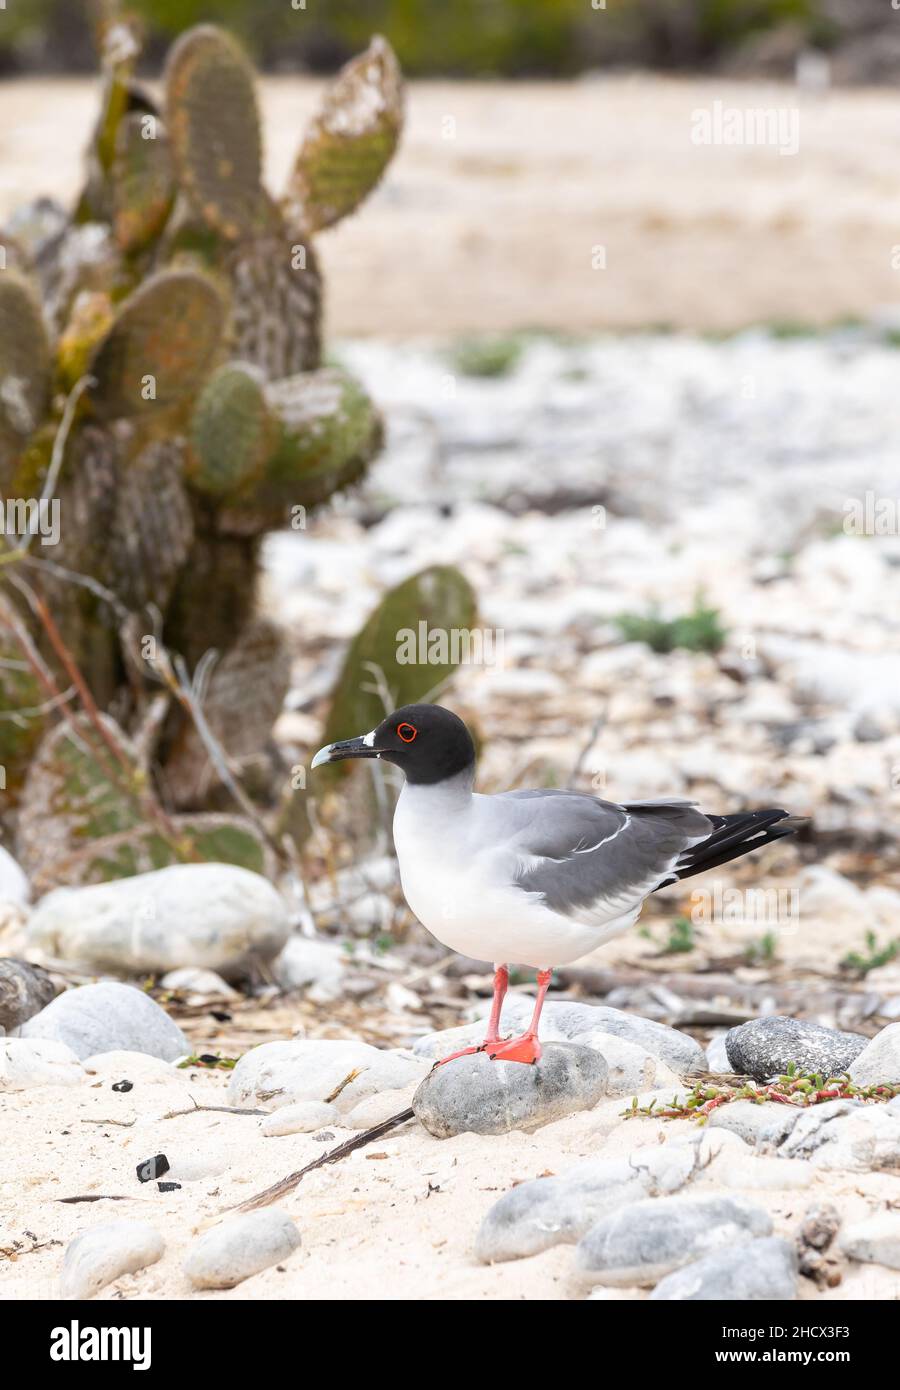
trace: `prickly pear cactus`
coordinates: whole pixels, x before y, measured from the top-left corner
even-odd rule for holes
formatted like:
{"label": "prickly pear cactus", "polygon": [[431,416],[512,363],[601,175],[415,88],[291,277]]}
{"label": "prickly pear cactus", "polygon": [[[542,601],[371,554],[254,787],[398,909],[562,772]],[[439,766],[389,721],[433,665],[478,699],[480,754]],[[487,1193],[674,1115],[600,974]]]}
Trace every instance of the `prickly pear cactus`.
{"label": "prickly pear cactus", "polygon": [[313,232],[328,227],[355,209],[380,180],[397,147],[403,120],[402,78],[394,53],[384,39],[376,36],[365,53],[348,63],[327,91],[320,113],[313,119],[297,157],[286,195],[286,207],[291,220]]}
{"label": "prickly pear cactus", "polygon": [[[70,217],[48,199],[15,215],[2,241],[10,256],[0,289],[0,499],[41,497],[65,407],[68,433],[51,502],[59,504],[59,534],[33,536],[31,557],[45,563],[40,583],[48,606],[100,709],[113,712],[123,739],[142,722],[160,675],[147,655],[158,638],[192,670],[211,647],[219,655],[204,714],[240,773],[253,749],[264,749],[287,684],[287,661],[275,634],[261,627],[255,607],[261,537],[360,479],[382,443],[381,418],[361,386],[345,373],[321,367],[321,276],[312,236],[356,208],[379,180],[397,144],[402,118],[401,75],[389,46],[380,39],[333,82],[301,146],[287,197],[280,205],[262,185],[263,147],[251,67],[235,39],[207,24],[184,33],[168,55],[160,104],[135,79],[140,33],[113,0],[98,0],[97,42],[103,76],[100,114],[87,150],[85,186]],[[42,819],[59,830],[59,814],[37,796],[28,764],[70,758],[56,711],[49,718],[31,672],[21,669],[11,626],[1,628],[0,682],[16,716],[0,724],[6,807],[20,805],[22,854],[35,862]],[[161,723],[147,764],[169,809],[189,813],[194,855],[230,853],[243,863],[263,852],[241,826],[201,823],[220,789],[180,704]],[[144,826],[98,816],[80,821],[75,845],[66,830],[54,860],[58,879],[119,873],[128,864],[154,862],[172,851]],[[1,597],[28,627],[37,653],[64,691],[70,684],[57,650],[0,567]]]}

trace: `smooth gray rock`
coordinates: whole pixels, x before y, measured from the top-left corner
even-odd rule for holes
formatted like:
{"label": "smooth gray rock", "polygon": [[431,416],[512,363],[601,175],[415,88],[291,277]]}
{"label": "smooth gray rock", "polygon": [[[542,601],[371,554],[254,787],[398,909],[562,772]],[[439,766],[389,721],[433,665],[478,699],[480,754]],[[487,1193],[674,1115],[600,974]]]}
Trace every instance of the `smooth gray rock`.
{"label": "smooth gray rock", "polygon": [[0,958],[0,1036],[5,1031],[9,1034],[46,1006],[56,994],[57,988],[45,971],[24,961],[12,958]]}
{"label": "smooth gray rock", "polygon": [[265,1209],[239,1215],[204,1233],[193,1242],[183,1266],[186,1276],[195,1288],[230,1288],[267,1268],[286,1260],[301,1243],[300,1234],[293,1220],[284,1212],[276,1208]]}
{"label": "smooth gray rock", "polygon": [[83,964],[93,969],[131,975],[149,972],[161,974],[182,966],[193,966],[218,972],[227,977],[243,973],[253,960],[273,958],[287,941],[289,925],[286,907],[276,888],[263,876],[229,863],[180,864],[102,884],[56,889],[42,898],[32,914],[27,927],[28,943],[51,957]]}
{"label": "smooth gray rock", "polygon": [[576,1248],[575,1267],[581,1280],[610,1285],[650,1285],[694,1260],[750,1236],[769,1236],[773,1227],[767,1212],[742,1198],[710,1195],[664,1197],[635,1203],[602,1219],[583,1237]]}
{"label": "smooth gray rock", "polygon": [[789,1158],[812,1158],[822,1146],[835,1143],[840,1133],[840,1122],[861,1110],[861,1102],[851,1099],[841,1099],[799,1110],[796,1120],[789,1133],[779,1147],[779,1156]]}
{"label": "smooth gray rock", "polygon": [[884,1083],[900,1083],[900,1022],[889,1025],[880,1031],[855,1058],[850,1067],[851,1081],[862,1087]]}
{"label": "smooth gray rock", "polygon": [[489,1135],[506,1133],[515,1129],[534,1129],[575,1112],[593,1107],[605,1096],[608,1072],[606,1062],[599,1053],[567,1043],[548,1043],[537,1065],[490,1060],[484,1053],[462,1057],[429,1072],[412,1098],[416,1116],[430,1134],[439,1139],[467,1132]]}
{"label": "smooth gray rock", "polygon": [[857,1261],[880,1264],[893,1269],[900,1269],[900,1212],[880,1212],[863,1220],[850,1224],[842,1230],[838,1238],[839,1247],[846,1256]]}
{"label": "smooth gray rock", "polygon": [[163,1237],[149,1224],[136,1220],[124,1219],[97,1225],[78,1236],[67,1246],[64,1257],[59,1290],[64,1299],[88,1299],[97,1294],[107,1285],[124,1274],[134,1272],[159,1260],[165,1249]]}
{"label": "smooth gray rock", "polygon": [[799,1108],[771,1102],[758,1103],[748,1100],[739,1100],[719,1107],[712,1111],[707,1122],[707,1129],[724,1129],[736,1134],[749,1144],[761,1149],[765,1145],[777,1146],[791,1130],[802,1112]]}
{"label": "smooth gray rock", "polygon": [[245,1053],[232,1072],[228,1090],[229,1103],[236,1106],[262,1106],[274,1109],[304,1101],[327,1102],[336,1091],[332,1102],[339,1114],[347,1114],[363,1100],[382,1091],[401,1089],[422,1079],[429,1070],[424,1061],[402,1050],[379,1049],[358,1040],[311,1039],[263,1044]]}
{"label": "smooth gray rock", "polygon": [[523,1182],[505,1193],[488,1211],[476,1236],[475,1255],[483,1264],[526,1257],[561,1243],[575,1243],[601,1218],[627,1204],[679,1190],[697,1174],[697,1163],[694,1145],[670,1146],[649,1145],[625,1157],[595,1160],[580,1164],[565,1174]]}
{"label": "smooth gray rock", "polygon": [[869,1042],[863,1035],[838,1031],[784,1016],[773,1015],[752,1020],[730,1030],[726,1037],[727,1056],[734,1071],[764,1081],[784,1073],[793,1062],[804,1071],[821,1072],[827,1077],[843,1075]]}
{"label": "smooth gray rock", "polygon": [[82,1060],[99,1053],[121,1051],[145,1053],[169,1062],[190,1052],[190,1048],[182,1032],[157,1003],[141,990],[129,985],[115,982],[105,982],[67,990],[26,1023],[21,1028],[21,1037],[51,1039],[64,1043]]}
{"label": "smooth gray rock", "polygon": [[724,1250],[714,1252],[668,1275],[660,1281],[649,1296],[649,1301],[789,1301],[797,1297],[797,1258],[790,1241],[774,1237],[739,1244]]}
{"label": "smooth gray rock", "polygon": [[[574,1002],[550,1000],[543,1008],[539,1033],[542,1042],[575,1041],[582,1035],[591,1035],[590,1046],[602,1049],[602,1035],[607,1034],[636,1045],[664,1063],[680,1076],[707,1069],[704,1051],[693,1038],[663,1024],[613,1008]],[[437,1060],[460,1048],[481,1042],[484,1036],[484,1022],[480,1022],[425,1035],[413,1045],[417,1055]],[[501,1017],[501,1033],[511,1035],[523,1031],[531,1018],[533,999],[523,995],[507,996]]]}

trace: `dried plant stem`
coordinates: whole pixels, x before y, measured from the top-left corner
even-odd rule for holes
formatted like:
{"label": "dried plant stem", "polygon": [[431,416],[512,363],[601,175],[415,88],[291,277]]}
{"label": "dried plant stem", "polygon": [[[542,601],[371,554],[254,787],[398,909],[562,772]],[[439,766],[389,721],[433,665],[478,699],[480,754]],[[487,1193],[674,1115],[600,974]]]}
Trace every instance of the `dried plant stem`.
{"label": "dried plant stem", "polygon": [[248,1212],[270,1204],[293,1191],[307,1174],[319,1168],[339,1161],[358,1149],[379,1138],[415,1116],[414,1109],[408,1108],[371,1129],[364,1132],[323,1155],[301,1169],[291,1174],[232,1209],[241,1212]]}

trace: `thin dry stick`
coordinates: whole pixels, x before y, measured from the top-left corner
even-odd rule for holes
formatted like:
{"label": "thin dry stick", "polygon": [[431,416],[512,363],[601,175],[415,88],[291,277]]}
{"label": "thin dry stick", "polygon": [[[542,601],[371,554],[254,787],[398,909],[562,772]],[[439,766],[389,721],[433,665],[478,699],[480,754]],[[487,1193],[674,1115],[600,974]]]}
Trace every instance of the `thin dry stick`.
{"label": "thin dry stick", "polygon": [[248,1199],[234,1208],[226,1209],[248,1212],[270,1204],[293,1191],[307,1174],[319,1168],[339,1161],[358,1149],[374,1141],[415,1116],[415,1110],[408,1108],[371,1129],[357,1136],[318,1158],[300,1170],[288,1175],[275,1184]]}
{"label": "thin dry stick", "polygon": [[195,1102],[191,1108],[170,1111],[161,1116],[162,1121],[178,1117],[203,1112],[225,1113],[234,1115],[263,1116],[270,1112],[261,1109],[208,1105],[199,1105]]}
{"label": "thin dry stick", "polygon": [[133,1127],[137,1119],[126,1121],[111,1118],[105,1119],[83,1118],[80,1123],[100,1125],[108,1125],[122,1127]]}

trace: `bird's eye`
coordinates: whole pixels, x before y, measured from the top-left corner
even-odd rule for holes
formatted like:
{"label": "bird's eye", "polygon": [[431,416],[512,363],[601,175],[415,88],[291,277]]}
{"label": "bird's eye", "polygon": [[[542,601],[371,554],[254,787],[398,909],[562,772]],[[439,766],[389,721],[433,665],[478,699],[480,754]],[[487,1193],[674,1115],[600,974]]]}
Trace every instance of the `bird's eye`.
{"label": "bird's eye", "polygon": [[408,744],[414,741],[417,736],[417,729],[411,723],[403,722],[397,726],[397,733],[401,740]]}

